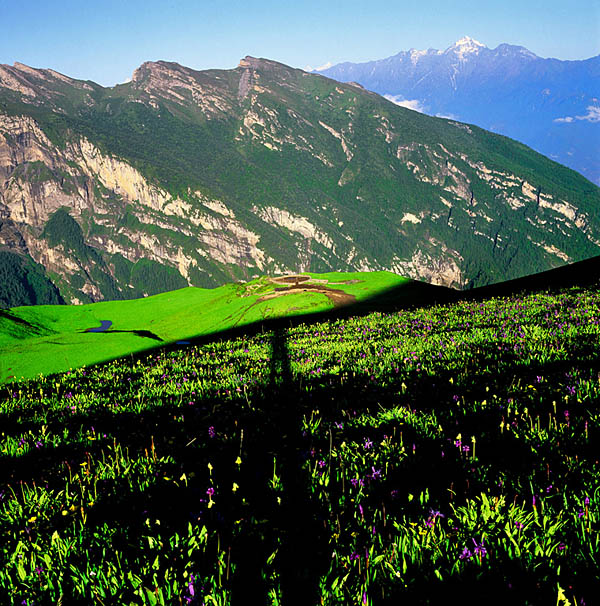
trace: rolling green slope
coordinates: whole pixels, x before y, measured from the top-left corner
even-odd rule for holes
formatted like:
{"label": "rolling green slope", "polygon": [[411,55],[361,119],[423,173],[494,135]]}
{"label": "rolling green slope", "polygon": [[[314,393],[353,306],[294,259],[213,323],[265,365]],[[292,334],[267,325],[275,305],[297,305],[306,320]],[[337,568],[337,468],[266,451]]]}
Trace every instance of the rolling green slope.
{"label": "rolling green slope", "polygon": [[[550,291],[577,285],[600,286],[600,256],[574,264],[496,285],[480,288],[464,293],[407,279],[389,272],[348,272],[308,273],[280,278],[263,277],[246,283],[226,284],[215,289],[187,288],[138,299],[69,306],[49,305],[27,306],[0,311],[0,382],[55,373],[136,353],[159,346],[175,345],[180,341],[221,333],[227,334],[236,328],[278,319],[337,311],[337,315],[356,315],[376,311],[388,311],[459,299],[478,300],[499,296],[508,297],[527,292]],[[106,332],[87,332],[108,320],[112,324]]]}
{"label": "rolling green slope", "polygon": [[[149,297],[126,301],[113,301],[75,306],[44,305],[14,308],[0,314],[0,381],[23,377],[54,373],[107,360],[202,335],[211,334],[256,322],[311,313],[325,312],[350,303],[364,301],[391,289],[405,289],[407,302],[419,301],[437,291],[434,287],[409,280],[388,272],[307,274],[296,288],[264,277],[244,284],[227,284],[215,289],[186,288]],[[106,332],[86,332],[91,328],[100,327],[103,320],[113,323]]]}

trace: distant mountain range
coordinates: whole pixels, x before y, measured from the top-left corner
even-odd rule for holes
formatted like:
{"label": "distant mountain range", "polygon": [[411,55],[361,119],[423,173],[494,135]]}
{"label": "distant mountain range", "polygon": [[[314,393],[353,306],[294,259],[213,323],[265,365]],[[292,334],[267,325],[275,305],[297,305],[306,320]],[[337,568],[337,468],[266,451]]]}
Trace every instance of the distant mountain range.
{"label": "distant mountain range", "polygon": [[522,46],[502,44],[493,50],[468,36],[444,50],[408,50],[384,59],[362,63],[341,63],[317,72],[342,82],[355,81],[363,86],[407,107],[432,115],[449,117],[506,135],[525,143],[541,153],[579,172],[595,183],[600,185],[600,56],[578,61],[540,58]]}
{"label": "distant mountain range", "polygon": [[91,301],[137,297],[190,285],[209,287],[262,274],[304,271],[386,270],[431,283],[463,289],[515,278],[600,254],[600,189],[579,174],[510,139],[451,119],[435,118],[400,107],[356,84],[344,84],[266,59],[244,57],[236,69],[199,71],[164,61],[141,64],[128,83],[109,88],[21,64],[0,65],[0,305]]}

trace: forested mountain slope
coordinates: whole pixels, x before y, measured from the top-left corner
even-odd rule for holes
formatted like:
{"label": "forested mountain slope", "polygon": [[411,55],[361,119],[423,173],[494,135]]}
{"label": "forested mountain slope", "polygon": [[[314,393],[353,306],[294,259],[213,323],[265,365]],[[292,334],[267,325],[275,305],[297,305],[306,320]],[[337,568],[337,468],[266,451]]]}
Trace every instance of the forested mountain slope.
{"label": "forested mountain slope", "polygon": [[20,64],[0,67],[0,248],[45,268],[45,275],[68,303],[135,297],[190,285],[213,286],[235,279],[288,271],[387,270],[435,284],[464,288],[506,280],[594,256],[600,252],[600,189],[573,171],[551,161],[522,144],[466,124],[416,113],[352,84],[343,84],[265,59],[245,57],[236,69],[197,71],[168,62],[143,63],[128,83],[109,88]]}

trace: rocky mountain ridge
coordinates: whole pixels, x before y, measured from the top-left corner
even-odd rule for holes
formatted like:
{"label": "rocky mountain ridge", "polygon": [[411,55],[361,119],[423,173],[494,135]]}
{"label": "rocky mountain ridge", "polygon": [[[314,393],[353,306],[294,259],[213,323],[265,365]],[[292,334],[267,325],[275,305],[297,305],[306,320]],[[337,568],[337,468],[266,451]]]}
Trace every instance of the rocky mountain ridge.
{"label": "rocky mountain ridge", "polygon": [[187,285],[210,286],[259,274],[290,271],[363,270],[385,269],[432,283],[462,288],[515,277],[595,255],[600,247],[599,192],[592,184],[519,144],[468,125],[415,114],[353,84],[343,84],[269,60],[245,57],[234,70],[197,71],[169,62],[145,62],[134,72],[131,82],[109,88],[21,65],[0,66],[0,249],[45,267],[45,278],[57,287],[65,301],[74,303],[138,296]]}

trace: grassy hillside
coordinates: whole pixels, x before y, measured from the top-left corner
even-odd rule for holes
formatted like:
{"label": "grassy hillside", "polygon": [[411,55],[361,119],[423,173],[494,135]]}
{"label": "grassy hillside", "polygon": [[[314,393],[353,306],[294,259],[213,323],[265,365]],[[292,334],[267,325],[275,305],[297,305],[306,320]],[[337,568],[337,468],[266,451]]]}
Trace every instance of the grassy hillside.
{"label": "grassy hillside", "polygon": [[[393,288],[396,297],[406,296],[407,302],[429,300],[436,288],[409,280],[388,272],[368,273],[353,273],[305,274],[312,279],[294,285],[262,278],[243,284],[227,284],[215,289],[188,288],[136,300],[103,302],[76,306],[35,306],[14,308],[0,314],[0,381],[63,371],[99,362],[148,349],[269,319],[329,311],[342,305],[361,301]],[[86,332],[106,320],[113,322],[107,332],[100,333]]]}
{"label": "grassy hillside", "polygon": [[[5,385],[0,393],[0,597],[2,603],[71,604],[351,604],[374,605],[472,603],[591,604],[600,591],[600,482],[598,478],[600,295],[597,287],[513,296],[307,323],[212,340],[175,350],[163,349],[64,374]],[[223,289],[223,299],[238,304],[232,286]],[[82,328],[93,316],[89,314],[78,319]],[[151,300],[133,303],[158,308]],[[94,334],[93,339],[112,338],[110,334]]]}
{"label": "grassy hillside", "polygon": [[[568,266],[460,294],[448,289],[406,279],[389,272],[340,272],[299,274],[298,280],[263,277],[246,283],[224,285],[215,289],[186,288],[149,297],[127,301],[116,301],[74,306],[43,305],[22,307],[0,311],[0,382],[58,372],[93,364],[159,347],[180,346],[177,342],[210,338],[215,333],[229,334],[242,327],[253,325],[252,331],[268,329],[275,320],[286,318],[290,320],[308,314],[354,315],[377,311],[387,312],[418,305],[452,301],[460,297],[466,300],[482,300],[494,296],[509,296],[533,290],[557,290],[575,285],[594,285],[600,280],[600,256]],[[86,332],[91,328],[99,327],[106,319],[113,324],[103,333]]]}

